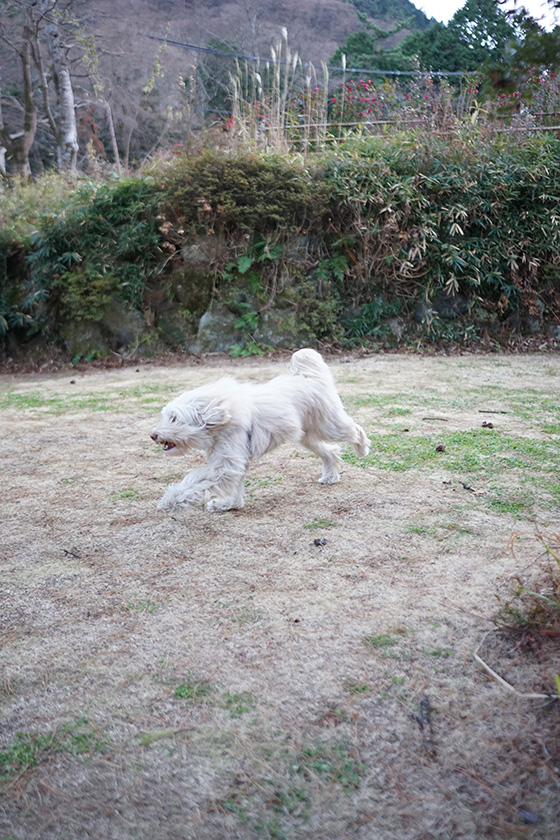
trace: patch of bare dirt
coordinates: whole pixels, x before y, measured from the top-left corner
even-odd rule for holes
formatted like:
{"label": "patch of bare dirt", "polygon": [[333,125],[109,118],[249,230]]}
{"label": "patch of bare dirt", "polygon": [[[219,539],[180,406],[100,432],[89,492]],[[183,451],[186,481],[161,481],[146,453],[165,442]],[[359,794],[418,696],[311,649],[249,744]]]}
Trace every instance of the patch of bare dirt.
{"label": "patch of bare dirt", "polygon": [[[513,575],[533,561],[540,548],[526,538],[513,556],[508,546],[513,532],[553,529],[560,520],[547,495],[536,495],[529,515],[489,504],[494,481],[508,482],[508,475],[451,473],[436,462],[393,469],[346,462],[339,485],[318,485],[319,463],[306,452],[283,446],[250,470],[245,509],[220,515],[196,509],[163,516],[155,507],[167,484],[194,466],[196,458],[166,458],[148,438],[160,408],[173,395],[227,373],[260,382],[286,369],[286,360],[210,364],[152,365],[43,374],[7,374],[0,378],[2,506],[2,686],[0,836],[17,840],[68,838],[236,838],[438,840],[521,837],[557,840],[560,811],[559,702],[524,699],[506,689],[472,657],[483,639],[480,655],[521,693],[554,694],[554,673],[560,673],[559,645],[552,635],[536,650],[494,627],[498,596],[508,598]],[[535,421],[535,413],[509,410],[512,392],[545,405],[559,392],[560,358],[556,355],[459,357],[375,356],[332,360],[332,369],[349,412],[372,434],[425,435],[479,429],[488,416],[502,433],[518,440],[559,440]],[[26,734],[36,753],[17,764],[18,732]],[[509,480],[521,492],[518,472]]]}

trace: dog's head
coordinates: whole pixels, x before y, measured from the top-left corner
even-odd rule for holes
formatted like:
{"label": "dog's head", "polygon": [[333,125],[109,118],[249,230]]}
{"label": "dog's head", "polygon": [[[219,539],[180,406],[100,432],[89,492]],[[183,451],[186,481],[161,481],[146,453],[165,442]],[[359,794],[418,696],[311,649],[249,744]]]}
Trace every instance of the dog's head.
{"label": "dog's head", "polygon": [[207,450],[210,446],[217,430],[229,422],[230,414],[225,405],[218,398],[193,392],[188,392],[167,404],[162,410],[161,420],[151,434],[151,438],[157,443],[162,444],[164,452],[171,454],[180,454],[189,449]]}

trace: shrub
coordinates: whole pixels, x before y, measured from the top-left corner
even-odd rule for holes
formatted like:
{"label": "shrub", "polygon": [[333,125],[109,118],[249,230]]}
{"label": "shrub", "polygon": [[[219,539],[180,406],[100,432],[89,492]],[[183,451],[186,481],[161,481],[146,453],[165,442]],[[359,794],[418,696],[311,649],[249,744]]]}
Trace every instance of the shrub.
{"label": "shrub", "polygon": [[112,296],[139,308],[146,283],[157,271],[161,256],[157,215],[159,196],[152,178],[128,178],[115,182],[86,185],[77,192],[71,205],[44,220],[42,227],[32,239],[32,252],[29,258],[34,287],[41,298],[49,294],[56,307],[56,315],[65,318],[96,320],[100,318],[108,301]]}
{"label": "shrub", "polygon": [[250,154],[229,155],[222,153],[206,152],[196,158],[178,156],[162,173],[161,184],[172,210],[195,230],[218,230],[228,235],[262,236],[268,233],[282,231],[288,233],[319,225],[320,218],[326,211],[326,196],[322,185],[314,180],[307,169],[287,157]]}
{"label": "shrub", "polygon": [[37,328],[35,317],[40,293],[31,280],[26,265],[26,255],[30,250],[33,236],[49,216],[58,214],[71,200],[75,188],[59,175],[50,173],[32,182],[17,178],[8,184],[0,184],[0,337],[13,330],[24,330],[32,332]]}
{"label": "shrub", "polygon": [[557,208],[560,197],[560,141],[537,136],[517,145],[497,139],[482,141],[478,147],[455,136],[443,141],[406,135],[384,144],[375,139],[349,144],[326,171],[327,182],[331,187],[331,209],[344,242],[354,256],[345,294],[355,302],[371,302],[379,295],[411,302],[422,297],[430,299],[439,291],[461,292],[470,298],[479,298],[502,315],[522,310],[531,314],[558,312],[560,229]]}

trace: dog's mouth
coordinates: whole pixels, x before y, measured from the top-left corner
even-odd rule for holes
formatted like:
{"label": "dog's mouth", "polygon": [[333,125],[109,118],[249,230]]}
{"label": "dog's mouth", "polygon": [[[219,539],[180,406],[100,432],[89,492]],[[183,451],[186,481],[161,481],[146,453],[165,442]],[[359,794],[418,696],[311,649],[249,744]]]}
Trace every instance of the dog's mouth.
{"label": "dog's mouth", "polygon": [[155,430],[150,436],[153,441],[158,444],[162,446],[163,451],[169,452],[177,448],[177,444],[169,440],[161,439]]}

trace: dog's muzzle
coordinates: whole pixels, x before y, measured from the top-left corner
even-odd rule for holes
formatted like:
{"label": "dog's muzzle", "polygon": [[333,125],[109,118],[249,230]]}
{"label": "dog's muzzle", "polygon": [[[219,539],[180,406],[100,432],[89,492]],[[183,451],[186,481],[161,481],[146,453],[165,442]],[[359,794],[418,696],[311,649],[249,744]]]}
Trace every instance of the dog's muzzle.
{"label": "dog's muzzle", "polygon": [[153,441],[157,443],[161,443],[163,447],[163,450],[167,452],[172,450],[176,448],[176,444],[170,441],[164,441],[160,440],[158,434],[154,431],[150,436]]}

